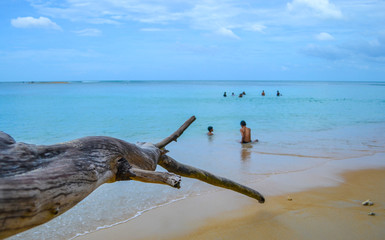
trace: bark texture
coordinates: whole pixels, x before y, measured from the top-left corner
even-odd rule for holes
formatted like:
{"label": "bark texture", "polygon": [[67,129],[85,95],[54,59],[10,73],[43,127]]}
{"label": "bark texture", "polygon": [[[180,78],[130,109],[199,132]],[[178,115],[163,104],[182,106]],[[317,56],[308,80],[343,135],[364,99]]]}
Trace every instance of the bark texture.
{"label": "bark texture", "polygon": [[[75,205],[104,183],[127,180],[135,180],[144,182],[164,184],[180,189],[181,178],[179,175],[198,179],[213,185],[233,190],[256,199],[261,203],[265,202],[263,196],[254,190],[225,178],[219,177],[203,170],[180,163],[166,155],[165,146],[179,137],[196,118],[192,116],[174,133],[157,144],[145,143],[132,144],[119,139],[102,136],[86,137],[55,145],[36,145],[17,142],[10,136],[4,132],[0,132],[0,238],[5,238],[44,223],[63,213]],[[158,164],[165,168],[169,172],[154,172]]]}

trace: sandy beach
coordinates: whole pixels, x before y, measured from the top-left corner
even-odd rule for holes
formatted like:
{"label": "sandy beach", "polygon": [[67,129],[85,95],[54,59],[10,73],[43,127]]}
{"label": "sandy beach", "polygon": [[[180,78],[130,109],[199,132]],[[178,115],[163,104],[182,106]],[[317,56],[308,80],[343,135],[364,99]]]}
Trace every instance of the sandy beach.
{"label": "sandy beach", "polygon": [[[353,163],[367,161],[369,169],[359,170],[360,166],[355,165],[355,169],[342,169],[346,160],[330,162],[319,168],[298,173],[286,174],[270,178],[264,182],[257,183],[253,187],[267,194],[267,200],[265,204],[260,204],[253,200],[233,192],[224,190],[215,190],[208,193],[178,201],[171,204],[153,209],[134,219],[122,224],[78,237],[77,240],[91,239],[95,240],[102,239],[382,239],[385,234],[385,167],[378,168],[370,163],[383,161],[384,153],[378,155],[349,161]],[[374,206],[363,206],[362,202],[369,199],[373,202]],[[296,188],[287,186],[295,184]],[[317,181],[320,186],[316,187],[309,187],[317,185]],[[368,215],[372,211],[374,216]]]}

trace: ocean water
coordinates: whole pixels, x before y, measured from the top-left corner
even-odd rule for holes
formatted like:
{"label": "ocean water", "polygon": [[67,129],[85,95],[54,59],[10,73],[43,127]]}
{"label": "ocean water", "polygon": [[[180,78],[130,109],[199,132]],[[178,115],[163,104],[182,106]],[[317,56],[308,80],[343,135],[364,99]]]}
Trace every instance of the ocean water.
{"label": "ocean water", "polygon": [[[169,155],[181,162],[198,167],[245,184],[259,182],[273,175],[304,171],[321,165],[326,162],[372,155],[385,150],[385,82],[320,82],[206,81],[123,81],[119,82],[73,82],[66,84],[30,83],[0,83],[0,130],[10,134],[17,141],[35,144],[52,144],[86,136],[104,135],[118,138],[131,142],[157,142],[170,135],[191,116],[195,115],[197,119],[177,141],[168,145]],[[132,219],[156,207],[209,191],[219,191],[216,188],[192,179],[182,178],[182,189],[173,189],[167,186],[130,181],[105,184],[69,211],[45,224],[10,238],[15,239],[67,239]],[[259,139],[259,143],[240,145],[240,120],[245,120],[252,131],[252,139]],[[206,134],[208,125],[214,126],[214,136],[208,138]],[[244,90],[246,94],[242,99],[237,96]],[[283,94],[279,97],[275,96],[277,89]],[[266,92],[266,96],[261,96],[262,89]],[[222,96],[227,91],[227,98]]]}

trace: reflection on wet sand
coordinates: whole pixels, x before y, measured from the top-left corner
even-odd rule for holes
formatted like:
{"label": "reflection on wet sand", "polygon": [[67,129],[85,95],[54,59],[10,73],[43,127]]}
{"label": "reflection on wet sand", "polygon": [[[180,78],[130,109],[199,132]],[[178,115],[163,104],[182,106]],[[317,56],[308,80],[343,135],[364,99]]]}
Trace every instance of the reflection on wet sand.
{"label": "reflection on wet sand", "polygon": [[251,153],[251,149],[253,148],[252,144],[242,144],[241,153],[241,160],[244,161],[249,161],[250,159]]}

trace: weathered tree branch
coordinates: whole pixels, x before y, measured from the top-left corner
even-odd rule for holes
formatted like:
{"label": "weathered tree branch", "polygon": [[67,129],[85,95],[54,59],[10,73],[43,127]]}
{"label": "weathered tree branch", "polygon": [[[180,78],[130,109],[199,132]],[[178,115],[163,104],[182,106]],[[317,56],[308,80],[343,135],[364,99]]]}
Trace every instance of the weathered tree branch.
{"label": "weathered tree branch", "polygon": [[176,188],[180,188],[180,184],[181,180],[180,176],[167,172],[159,172],[144,170],[132,168],[133,169],[131,169],[135,176],[129,178],[132,180],[135,180],[148,183],[151,183],[166,184],[172,187]]}
{"label": "weathered tree branch", "polygon": [[235,182],[229,179],[218,176],[206,171],[184,164],[178,162],[174,159],[164,154],[158,164],[167,170],[167,171],[175,173],[185,177],[194,178],[200,180],[209,184],[228,189],[232,190],[258,200],[260,203],[264,203],[265,201],[264,197],[257,191],[245,186]]}
{"label": "weathered tree branch", "polygon": [[[100,136],[83,138],[59,144],[42,146],[17,142],[9,135],[0,131],[0,239],[5,238],[44,223],[70,209],[101,185],[117,181],[132,180],[153,183],[166,184],[176,188],[180,188],[180,175],[201,180],[213,185],[233,190],[256,199],[261,203],[265,202],[263,196],[254,190],[225,178],[219,177],[203,170],[179,163],[170,157],[165,155],[164,147],[171,142],[176,140],[190,125],[195,119],[194,115],[188,120],[174,133],[157,144],[145,143],[132,144],[119,139]],[[170,172],[154,172],[158,164]]]}
{"label": "weathered tree branch", "polygon": [[173,141],[177,141],[177,137],[178,139],[188,127],[196,120],[195,116],[193,116],[185,122],[180,128],[168,137],[164,139],[160,142],[154,145],[158,148],[161,149],[168,145],[169,143]]}
{"label": "weathered tree branch", "polygon": [[[154,171],[161,153],[159,149],[155,148],[152,144],[145,144],[135,145],[118,139],[107,137],[87,137],[60,144],[45,146],[41,146],[15,142],[9,135],[0,131],[0,239],[10,236],[46,222],[70,209],[104,183],[114,182],[118,180],[131,180],[131,178],[139,178],[133,168],[150,171]],[[177,183],[171,182],[174,180],[163,177],[164,183],[178,187]],[[160,183],[161,177],[153,181]]]}

